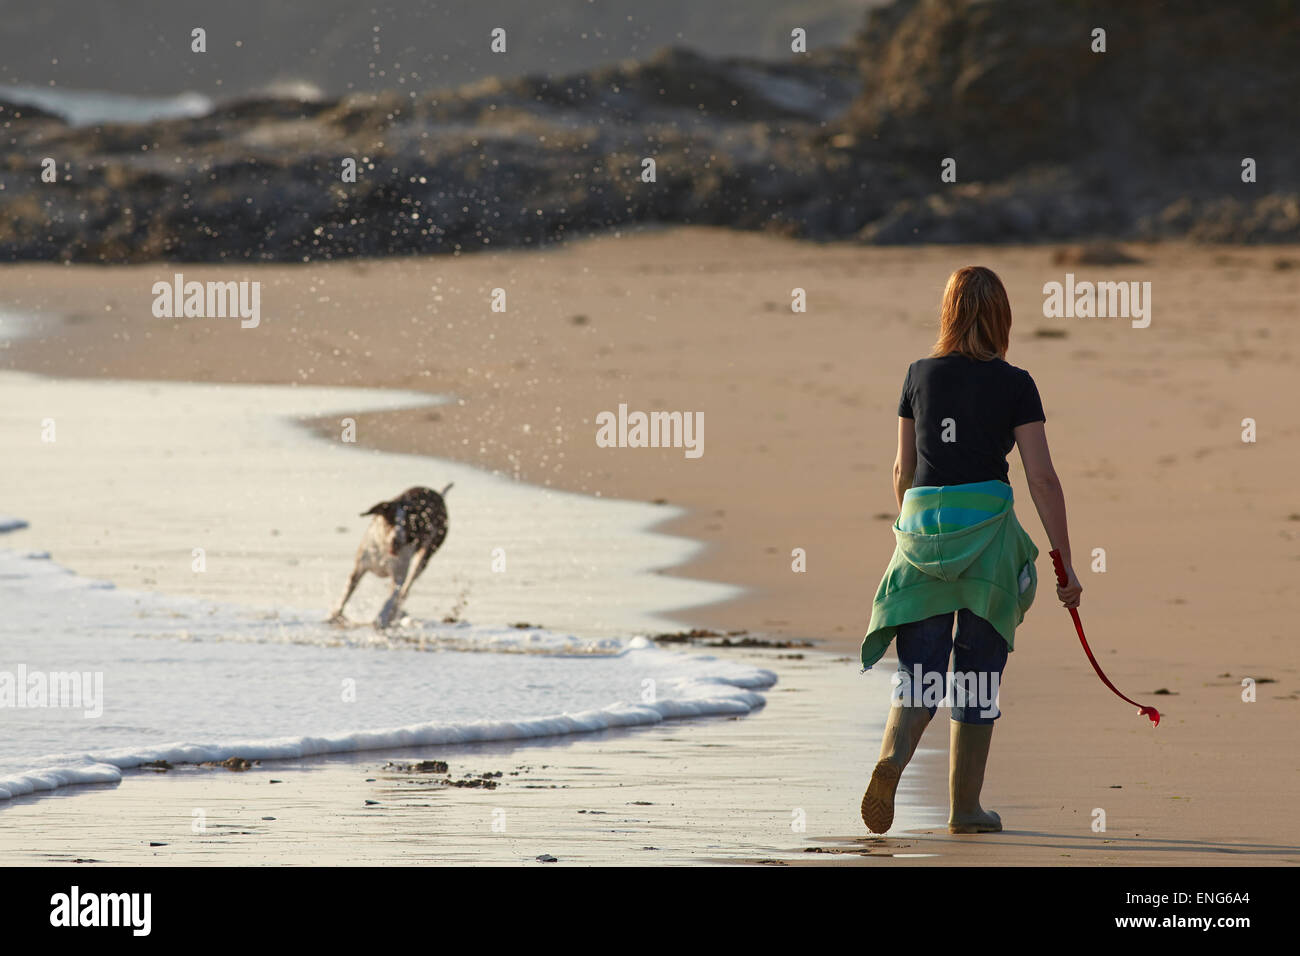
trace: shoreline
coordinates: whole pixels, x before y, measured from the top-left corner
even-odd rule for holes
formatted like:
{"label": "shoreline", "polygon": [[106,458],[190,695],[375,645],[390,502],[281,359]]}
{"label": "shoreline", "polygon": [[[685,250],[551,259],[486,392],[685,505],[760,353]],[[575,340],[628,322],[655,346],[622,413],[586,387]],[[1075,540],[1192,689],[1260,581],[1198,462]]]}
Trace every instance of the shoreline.
{"label": "shoreline", "polygon": [[[421,394],[389,391],[64,380],[0,371],[0,444],[17,448],[32,440],[26,425],[34,420],[60,426],[47,446],[7,488],[7,502],[26,517],[0,540],[0,576],[6,610],[0,629],[10,659],[35,664],[34,675],[69,666],[94,674],[94,717],[102,717],[106,677],[112,699],[109,720],[68,725],[23,695],[10,715],[19,749],[0,747],[0,796],[113,778],[143,763],[310,755],[435,742],[512,739],[653,723],[671,717],[742,713],[760,704],[775,675],[697,660],[634,635],[653,631],[659,607],[709,592],[706,585],[683,586],[648,574],[645,561],[676,561],[696,546],[646,531],[656,508],[545,491],[443,460],[384,454],[321,440],[293,424],[304,410],[431,407]],[[405,606],[412,617],[378,636],[362,621],[341,629],[323,620],[331,584],[340,587],[350,564],[335,562],[340,532],[355,539],[365,521],[335,526],[329,508],[370,500],[375,472],[406,485],[430,471],[450,472],[462,486],[451,510],[461,530],[440,556],[427,586]],[[350,611],[365,616],[384,588],[368,581]],[[503,545],[510,553],[510,574],[498,574],[480,558]],[[582,567],[555,560],[554,552],[582,548],[590,555]],[[341,670],[355,693],[341,699],[327,689]],[[514,515],[528,514],[529,537],[511,536]],[[603,528],[606,547],[588,537],[589,528]],[[300,716],[288,721],[276,715],[276,707]],[[86,471],[106,476],[86,487]],[[312,495],[293,494],[309,481]],[[272,693],[277,706],[258,705]]]}
{"label": "shoreline", "polygon": [[[531,767],[490,767],[483,763],[503,754],[552,755],[569,753],[583,741],[612,760],[618,789],[635,789],[638,795],[663,790],[663,783],[640,764],[648,757],[656,767],[667,761],[678,768],[707,795],[742,771],[737,764],[726,771],[699,768],[697,753],[712,758],[714,750],[729,750],[738,746],[727,725],[743,718],[710,716],[691,719],[689,730],[681,718],[669,717],[659,723],[532,738],[514,737],[476,744],[450,744],[413,747],[389,744],[335,753],[260,760],[238,774],[206,763],[178,762],[159,772],[146,764],[121,769],[115,783],[82,779],[56,789],[16,795],[0,804],[0,854],[34,863],[77,864],[92,860],[106,864],[160,860],[167,846],[178,846],[177,828],[183,828],[187,821],[175,800],[182,800],[201,811],[211,801],[223,807],[234,790],[242,802],[260,805],[259,820],[241,819],[240,824],[218,825],[189,841],[181,862],[232,861],[248,853],[264,862],[280,862],[285,847],[237,850],[221,837],[257,835],[283,814],[281,790],[268,790],[265,797],[239,788],[249,779],[305,782],[297,792],[299,803],[319,802],[317,813],[329,815],[331,829],[350,814],[338,802],[344,793],[355,794],[357,767],[364,767],[363,787],[397,772],[386,770],[388,763],[446,759],[458,776],[444,780],[421,773],[395,780],[398,790],[418,783],[419,789],[448,795],[441,802],[457,801],[456,813],[471,815],[487,793],[502,785],[502,776],[527,775]],[[156,418],[132,404],[134,395],[146,394],[163,407],[198,409],[211,387],[197,386],[185,389],[141,383],[66,381],[8,373],[0,375],[0,393],[6,394],[8,414],[26,421],[39,406],[54,411],[60,423],[75,417],[47,399],[56,392],[67,407],[106,408],[148,430],[172,455],[183,460],[193,452],[182,438],[172,442],[165,417]],[[851,660],[821,652],[775,648],[691,646],[667,649],[700,656],[734,659],[756,665],[777,662],[782,679],[809,657],[817,679],[815,698],[821,699],[834,690],[842,703],[830,712],[818,708],[815,721],[819,737],[842,729],[840,715],[855,708],[871,723],[881,722],[880,705],[886,698],[881,672],[868,678],[878,692],[846,701],[844,690],[857,674]],[[50,506],[69,519],[60,470],[48,466],[30,477],[38,483],[16,495],[19,510],[39,514],[34,522],[0,539],[2,544],[47,546],[61,556],[70,542],[46,512]],[[772,835],[782,829],[769,818],[761,827],[770,843],[746,842],[731,832],[668,826],[676,834],[669,862],[744,862],[743,854],[754,850],[787,853]],[[277,393],[264,389],[221,390],[222,415],[239,419],[241,406],[255,403],[261,416],[290,425],[292,416],[277,405]],[[568,835],[564,853],[593,862],[626,862],[631,846],[610,851],[602,838]],[[210,587],[171,601],[178,592],[160,579],[157,594],[165,600],[154,612],[169,617],[213,597]],[[478,846],[472,839],[469,846],[455,850],[460,862],[527,863],[490,842]],[[775,760],[786,758],[792,750],[789,728],[783,719],[777,727],[766,722],[761,738]],[[920,794],[934,791],[928,786],[917,790],[918,797],[900,794],[900,821],[910,813],[922,820],[941,811],[919,804]],[[309,454],[329,447],[317,436],[295,429],[301,440],[287,448],[309,463]],[[82,435],[70,440],[80,462],[99,453],[86,433],[104,431],[81,421]],[[101,819],[114,820],[114,840],[129,837],[109,856],[85,850],[85,846],[104,846]],[[132,561],[131,551],[112,552],[110,565],[95,567],[108,580],[121,580],[112,568],[125,569]],[[570,768],[570,783],[518,784],[520,789],[566,790],[578,786],[584,767]],[[569,815],[570,806],[562,801],[545,809],[557,823],[542,826],[543,833],[565,831],[558,823]],[[803,689],[778,685],[761,690],[768,703],[742,716],[746,719],[766,711],[773,696]],[[107,594],[130,605],[149,593],[114,587]],[[204,487],[173,468],[164,474],[190,488],[190,498]],[[363,401],[380,406],[403,400],[402,394],[367,394]],[[362,807],[380,807],[388,790],[362,798]],[[319,850],[300,848],[299,862],[321,862]],[[849,765],[842,790],[851,791],[858,784],[856,771]],[[128,498],[118,498],[118,513],[133,514],[139,511]],[[343,450],[346,460],[373,459],[374,452]],[[259,444],[258,433],[243,424],[241,442]],[[142,473],[131,486],[146,497],[151,486]],[[50,826],[68,835],[66,844],[46,839]],[[788,788],[783,778],[765,783],[767,793]],[[466,781],[462,768],[481,764],[485,768]],[[150,539],[152,548],[168,551],[168,537]],[[266,507],[247,501],[242,507],[255,517]],[[220,459],[221,448],[208,443],[203,446],[209,457]],[[736,754],[738,763],[748,763],[753,745]],[[943,763],[932,755],[918,759],[918,766]],[[540,756],[532,761],[551,769],[552,756]],[[320,392],[327,401],[338,400],[338,389]],[[394,857],[379,851],[372,862],[391,862]],[[43,822],[38,828],[25,825],[31,813]],[[298,539],[310,557],[314,539]],[[618,502],[594,504],[605,515]],[[323,795],[316,784],[324,775],[330,779]],[[696,728],[710,728],[706,741],[696,737]],[[426,824],[419,822],[411,838],[418,841]],[[310,395],[294,392],[297,403],[312,401]],[[25,842],[31,833],[42,834],[38,845]],[[640,740],[633,732],[649,731],[653,740]],[[591,809],[593,819],[616,811]],[[650,806],[654,802],[637,799],[628,806]],[[151,458],[137,463],[155,472]],[[471,475],[467,490],[483,482]],[[282,509],[276,520],[293,523]],[[18,434],[6,435],[10,443],[21,441]],[[816,776],[816,766],[807,766],[804,772]],[[843,808],[822,806],[821,814]],[[355,862],[357,847],[346,850]],[[229,421],[215,430],[231,431]],[[93,579],[80,579],[93,590]],[[0,433],[8,424],[0,418]],[[123,436],[113,436],[114,448]],[[851,808],[853,800],[840,801]]]}
{"label": "shoreline", "polygon": [[[644,727],[472,744],[383,748],[362,752],[256,762],[245,770],[178,764],[160,772],[143,767],[124,772],[121,781],[14,798],[0,807],[0,851],[10,863],[116,865],[464,863],[494,865],[528,864],[545,852],[568,864],[746,863],[754,853],[794,858],[818,829],[833,829],[841,810],[851,818],[856,801],[841,799],[858,785],[855,770],[824,774],[827,720],[814,701],[829,692],[841,697],[855,676],[833,655],[760,654],[752,650],[726,656],[751,665],[780,669],[781,681],[767,692],[768,704],[744,716],[670,720]],[[919,805],[901,793],[899,819],[930,824],[939,812]],[[782,762],[781,776],[742,772],[756,759]],[[928,749],[918,756],[918,767],[943,760]],[[322,818],[330,821],[329,841],[320,842]],[[205,831],[193,832],[193,819],[202,818]],[[733,791],[727,800],[716,799],[722,789]],[[807,821],[794,829],[794,814]]]}

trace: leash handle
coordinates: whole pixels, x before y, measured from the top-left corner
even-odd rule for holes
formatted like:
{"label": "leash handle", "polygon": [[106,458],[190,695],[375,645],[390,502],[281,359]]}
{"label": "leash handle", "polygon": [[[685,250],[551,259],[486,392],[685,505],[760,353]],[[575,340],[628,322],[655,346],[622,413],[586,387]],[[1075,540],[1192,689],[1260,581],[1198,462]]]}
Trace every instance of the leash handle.
{"label": "leash handle", "polygon": [[[1095,672],[1105,685],[1117,696],[1123,700],[1139,708],[1139,714],[1151,720],[1154,726],[1158,726],[1160,715],[1156,708],[1139,704],[1120,692],[1106,675],[1096,660],[1086,639],[1077,608],[1069,608],[1081,644]],[[1059,586],[1064,586],[1069,582],[1059,550],[1052,550],[1050,553]]]}
{"label": "leash handle", "polygon": [[1068,582],[1068,577],[1063,564],[1063,559],[1059,550],[1052,550],[1050,554],[1053,564],[1057,580],[1058,586],[1064,587]]}

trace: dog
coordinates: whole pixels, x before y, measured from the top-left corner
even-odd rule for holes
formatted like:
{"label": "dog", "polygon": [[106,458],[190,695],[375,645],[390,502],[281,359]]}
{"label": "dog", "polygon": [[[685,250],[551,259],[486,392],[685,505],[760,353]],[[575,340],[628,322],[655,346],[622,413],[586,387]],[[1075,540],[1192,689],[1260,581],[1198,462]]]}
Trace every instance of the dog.
{"label": "dog", "polygon": [[453,485],[449,484],[439,492],[420,486],[410,488],[391,500],[379,502],[360,516],[374,516],[357,551],[353,570],[345,592],[331,613],[329,623],[344,623],[343,609],[367,570],[379,577],[392,579],[392,591],[374,622],[376,629],[386,628],[394,621],[414,582],[425,569],[430,559],[444,541],[448,530],[448,516],[444,497]]}

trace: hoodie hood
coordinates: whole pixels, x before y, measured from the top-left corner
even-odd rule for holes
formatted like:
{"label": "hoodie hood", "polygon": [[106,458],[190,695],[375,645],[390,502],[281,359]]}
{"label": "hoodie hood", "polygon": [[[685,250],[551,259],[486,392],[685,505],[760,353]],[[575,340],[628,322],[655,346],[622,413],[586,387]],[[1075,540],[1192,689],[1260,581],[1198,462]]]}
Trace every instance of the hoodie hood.
{"label": "hoodie hood", "polygon": [[998,536],[1006,516],[1005,512],[970,527],[955,531],[935,533],[916,533],[904,531],[895,524],[894,531],[899,551],[909,564],[931,577],[945,581],[953,581],[962,575],[966,570]]}
{"label": "hoodie hood", "polygon": [[944,581],[956,581],[1000,534],[1004,522],[1013,509],[1011,487],[997,480],[956,486],[926,486],[910,489],[905,493],[903,506],[893,528],[899,553],[914,567],[929,576]]}

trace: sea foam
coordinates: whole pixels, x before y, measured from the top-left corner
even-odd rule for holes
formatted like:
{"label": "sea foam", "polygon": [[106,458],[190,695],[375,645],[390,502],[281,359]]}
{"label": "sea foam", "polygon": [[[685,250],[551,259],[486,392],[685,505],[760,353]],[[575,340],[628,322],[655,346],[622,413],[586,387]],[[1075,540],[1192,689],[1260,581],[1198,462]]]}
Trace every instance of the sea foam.
{"label": "sea foam", "polygon": [[6,706],[0,711],[0,800],[76,784],[118,782],[123,771],[155,761],[190,762],[285,759],[379,749],[525,739],[648,725],[668,719],[748,713],[765,702],[759,691],[776,683],[775,673],[746,664],[688,652],[662,650],[643,637],[595,639],[530,628],[498,628],[411,622],[382,637],[368,628],[334,629],[309,612],[259,611],[189,598],[126,590],[69,572],[43,553],[0,550],[0,647],[0,674],[31,671],[102,675],[103,716],[88,719],[80,707]]}

